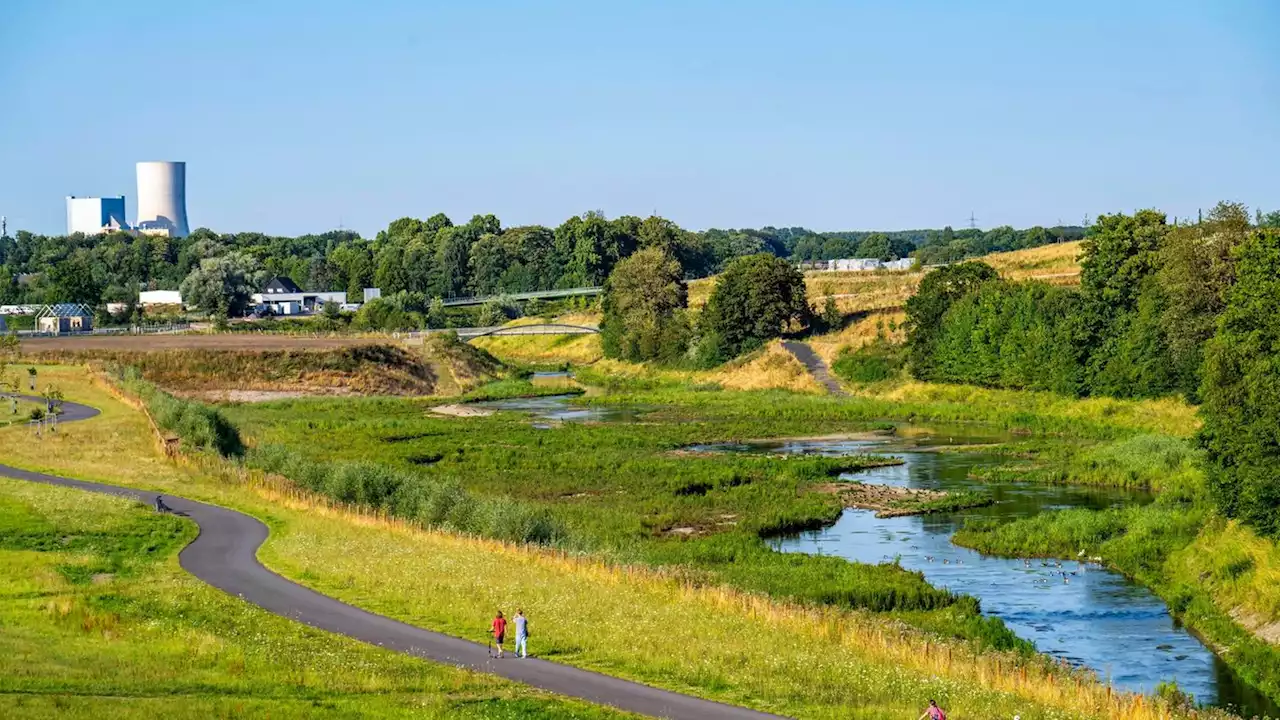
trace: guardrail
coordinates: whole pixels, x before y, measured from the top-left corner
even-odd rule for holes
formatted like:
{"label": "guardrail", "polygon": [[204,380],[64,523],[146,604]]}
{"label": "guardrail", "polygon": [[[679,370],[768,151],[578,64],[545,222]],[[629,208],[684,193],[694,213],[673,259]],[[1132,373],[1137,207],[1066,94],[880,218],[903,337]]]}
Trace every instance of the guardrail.
{"label": "guardrail", "polygon": [[393,337],[400,339],[420,339],[428,335],[449,332],[455,332],[460,339],[468,340],[486,336],[525,335],[555,335],[594,334],[599,333],[599,328],[594,326],[545,323],[547,324],[508,325],[468,328],[447,328],[399,333],[393,333]]}
{"label": "guardrail", "polygon": [[602,286],[586,287],[528,292],[497,295],[447,298],[442,300],[444,306],[451,307],[484,304],[492,300],[504,299],[516,301],[539,299],[549,299],[580,296],[588,296],[599,295],[604,291]]}

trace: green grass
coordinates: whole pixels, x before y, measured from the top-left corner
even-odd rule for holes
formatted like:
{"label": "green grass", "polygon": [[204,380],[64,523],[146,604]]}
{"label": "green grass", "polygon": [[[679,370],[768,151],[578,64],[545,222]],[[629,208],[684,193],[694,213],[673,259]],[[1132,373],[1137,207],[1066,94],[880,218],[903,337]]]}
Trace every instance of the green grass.
{"label": "green grass", "polygon": [[[976,602],[930,586],[921,575],[890,565],[858,565],[840,559],[778,554],[763,539],[779,532],[816,528],[834,521],[842,509],[839,499],[808,489],[842,472],[882,463],[878,458],[765,457],[745,455],[700,456],[675,452],[689,444],[751,437],[777,430],[757,421],[705,419],[697,424],[656,412],[653,421],[634,424],[566,424],[552,430],[537,429],[522,415],[507,412],[484,418],[439,418],[427,414],[419,402],[380,400],[304,400],[227,408],[225,412],[259,446],[246,457],[250,465],[278,473],[333,497],[382,509],[427,526],[475,532],[491,537],[548,542],[564,548],[603,553],[617,561],[684,568],[706,582],[722,583],[783,599],[885,611],[931,611],[954,607],[967,618],[951,631],[1000,648],[1030,649],[998,624],[979,619]],[[518,535],[532,524],[455,521],[432,499],[401,506],[400,494],[434,496],[438,488],[460,488],[472,502],[497,504],[516,517],[520,508],[547,520],[543,534]],[[372,477],[380,466],[396,480],[371,482],[385,502],[366,493],[330,490],[342,484],[332,478],[358,466]],[[499,518],[500,514],[468,511],[466,518]],[[847,429],[865,429],[865,424],[849,424]]]}
{"label": "green grass", "polygon": [[0,478],[0,704],[0,717],[17,718],[271,717],[600,718],[624,716],[583,703],[556,698],[511,683],[398,655],[276,617],[195,581],[178,567],[175,552],[197,534],[193,525],[174,516],[160,516],[131,501]]}
{"label": "green grass", "polygon": [[[8,464],[187,496],[246,511],[268,522],[272,533],[259,556],[272,570],[360,606],[430,628],[474,638],[495,609],[521,606],[535,619],[535,652],[564,662],[673,689],[803,718],[898,718],[919,716],[923,698],[938,697],[953,717],[1095,718],[1168,720],[1164,704],[1113,693],[1086,677],[1039,656],[977,649],[973,643],[940,639],[974,618],[960,602],[940,610],[885,613],[790,604],[716,584],[687,565],[654,570],[637,564],[620,565],[601,554],[585,554],[420,530],[382,514],[354,515],[290,486],[205,458],[174,464],[163,460],[144,418],[75,368],[42,368],[72,399],[99,407],[103,414],[36,443],[7,443],[17,430],[0,431]],[[538,717],[538,712],[518,709],[531,700],[485,696],[477,690],[479,713],[499,717],[503,708],[517,707],[516,716]],[[365,694],[353,693],[340,709],[353,717],[366,701]],[[181,708],[150,695],[148,701],[129,699],[133,707]],[[281,650],[299,662],[290,668],[306,667],[306,658],[296,645]],[[230,691],[218,696],[217,710],[231,716],[227,698],[241,697]],[[211,715],[212,701],[192,711],[200,717]],[[256,701],[242,715],[266,715]],[[260,612],[243,625],[258,631]],[[86,704],[72,697],[62,704],[83,709]],[[305,715],[275,709],[272,718]],[[335,696],[352,685],[335,683]],[[201,645],[178,637],[177,645]],[[350,670],[344,680],[363,675]]]}

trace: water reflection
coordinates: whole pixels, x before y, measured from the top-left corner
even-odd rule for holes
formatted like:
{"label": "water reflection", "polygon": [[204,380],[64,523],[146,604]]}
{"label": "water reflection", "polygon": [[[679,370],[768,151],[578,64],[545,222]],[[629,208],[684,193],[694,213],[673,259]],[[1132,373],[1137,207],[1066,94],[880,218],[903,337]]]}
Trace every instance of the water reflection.
{"label": "water reflection", "polygon": [[[576,405],[569,402],[576,395],[555,395],[535,398],[518,398],[478,402],[471,404],[476,407],[487,408],[495,410],[525,412],[540,420],[563,422],[636,422],[646,410],[638,407],[614,405],[604,406],[590,406]],[[540,427],[551,427],[545,423],[535,424]]]}
{"label": "water reflection", "polygon": [[932,584],[979,598],[985,613],[1000,617],[1016,634],[1031,641],[1043,652],[1092,668],[1119,688],[1151,693],[1159,682],[1174,680],[1201,702],[1241,707],[1246,713],[1280,716],[1279,708],[1245,684],[1198,639],[1176,623],[1161,600],[1147,589],[1093,563],[987,557],[951,543],[951,534],[969,518],[1022,518],[1049,509],[1080,507],[1098,509],[1123,504],[1151,502],[1149,493],[1119,489],[1008,483],[983,483],[968,478],[970,469],[993,460],[980,454],[928,451],[939,444],[976,442],[980,439],[945,435],[907,440],[817,440],[702,446],[701,450],[756,451],[834,455],[881,452],[903,458],[904,465],[878,468],[847,476],[864,482],[940,490],[982,490],[995,496],[997,504],[948,514],[877,519],[871,511],[846,510],[835,524],[823,530],[776,538],[771,543],[780,551],[832,555],[863,563],[880,563],[896,558],[907,569],[922,572]]}

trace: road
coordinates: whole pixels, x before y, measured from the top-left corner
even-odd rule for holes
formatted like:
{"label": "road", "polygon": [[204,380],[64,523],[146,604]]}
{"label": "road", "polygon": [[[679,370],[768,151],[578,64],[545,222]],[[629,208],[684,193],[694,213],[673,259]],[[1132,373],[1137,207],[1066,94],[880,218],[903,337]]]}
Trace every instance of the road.
{"label": "road", "polygon": [[[324,630],[342,634],[367,643],[430,660],[501,676],[544,690],[650,716],[678,719],[743,720],[779,717],[692,697],[570,666],[534,658],[491,658],[485,645],[434,632],[368,612],[303,587],[265,568],[257,559],[257,551],[268,537],[268,528],[258,520],[243,513],[166,494],[163,503],[197,523],[200,531],[196,539],[178,554],[181,567],[212,586],[273,613]],[[153,505],[155,492],[82,481],[0,465],[0,476],[117,496]],[[63,404],[59,424],[92,418],[99,413],[95,408],[69,402]]]}

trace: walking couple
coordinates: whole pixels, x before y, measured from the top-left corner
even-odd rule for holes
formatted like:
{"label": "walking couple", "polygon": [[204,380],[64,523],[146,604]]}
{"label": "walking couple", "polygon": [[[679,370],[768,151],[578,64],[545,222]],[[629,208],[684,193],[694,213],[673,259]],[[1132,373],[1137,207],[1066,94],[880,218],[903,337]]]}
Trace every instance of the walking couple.
{"label": "walking couple", "polygon": [[[519,657],[527,657],[528,622],[522,610],[518,610],[512,621],[515,628],[515,654]],[[493,639],[497,647],[497,657],[503,657],[503,648],[508,622],[500,610],[493,621],[492,626]]]}

